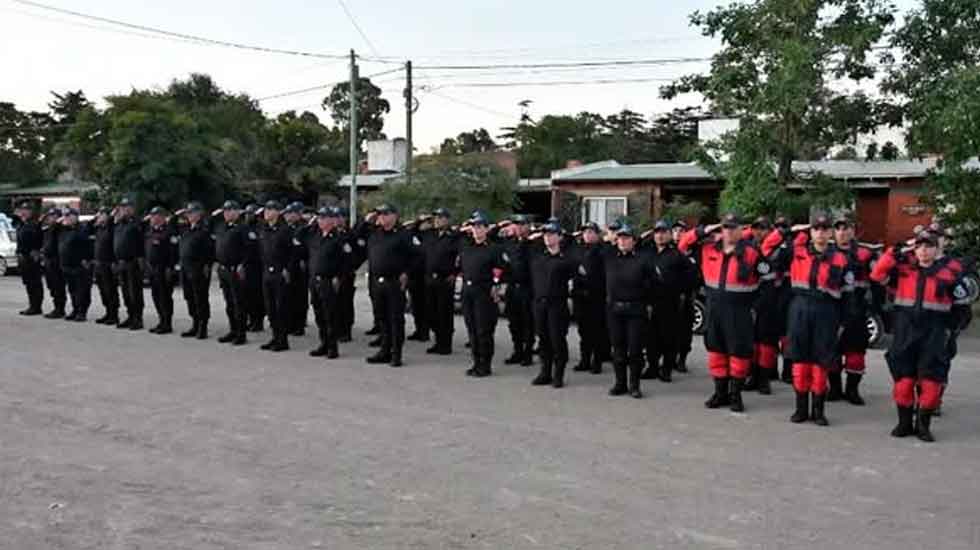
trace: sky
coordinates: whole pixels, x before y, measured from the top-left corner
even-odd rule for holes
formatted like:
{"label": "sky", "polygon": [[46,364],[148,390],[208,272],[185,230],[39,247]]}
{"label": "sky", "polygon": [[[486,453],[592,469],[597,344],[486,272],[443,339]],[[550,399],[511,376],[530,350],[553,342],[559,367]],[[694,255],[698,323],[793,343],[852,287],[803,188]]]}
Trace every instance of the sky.
{"label": "sky", "polygon": [[[457,70],[437,67],[691,58],[708,58],[719,46],[688,25],[688,17],[694,10],[711,10],[719,0],[608,0],[601,2],[543,0],[437,1],[355,0],[199,1],[137,2],[118,0],[43,0],[44,5],[195,36],[264,47],[336,55],[337,60],[252,51],[149,36],[144,32],[52,12],[11,0],[0,0],[0,101],[14,102],[20,109],[45,110],[52,91],[82,90],[93,100],[135,88],[163,88],[172,80],[197,72],[210,74],[222,88],[260,98],[348,80],[347,53],[353,48],[364,59],[359,62],[362,77],[390,71],[410,59],[416,68],[414,79],[419,106],[414,118],[415,148],[423,153],[461,132],[485,126],[493,135],[518,121],[521,101],[531,100],[530,115],[572,114],[585,110],[609,115],[626,108],[648,115],[699,103],[699,97],[686,97],[670,102],[658,98],[658,88],[670,79],[709,68],[703,61],[656,65],[594,68]],[[405,135],[404,71],[396,71],[373,78],[393,107],[384,124],[389,138]],[[261,108],[270,116],[286,110],[309,110],[329,120],[319,105],[327,89],[263,100]],[[915,0],[898,0],[895,4],[906,10]],[[609,81],[614,83],[582,85],[571,83]]]}

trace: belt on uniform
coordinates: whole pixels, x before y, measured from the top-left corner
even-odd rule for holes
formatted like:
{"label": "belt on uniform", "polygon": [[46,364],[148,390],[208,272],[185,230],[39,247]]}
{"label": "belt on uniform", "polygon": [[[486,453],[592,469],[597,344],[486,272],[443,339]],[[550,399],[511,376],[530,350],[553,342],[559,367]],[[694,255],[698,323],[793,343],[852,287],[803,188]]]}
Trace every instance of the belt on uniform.
{"label": "belt on uniform", "polygon": [[465,280],[464,285],[468,287],[472,286],[481,287],[489,287],[493,285],[493,283],[489,281],[479,281]]}
{"label": "belt on uniform", "polygon": [[646,304],[640,301],[610,301],[609,303],[614,306],[618,308],[623,308],[637,306],[645,306]]}

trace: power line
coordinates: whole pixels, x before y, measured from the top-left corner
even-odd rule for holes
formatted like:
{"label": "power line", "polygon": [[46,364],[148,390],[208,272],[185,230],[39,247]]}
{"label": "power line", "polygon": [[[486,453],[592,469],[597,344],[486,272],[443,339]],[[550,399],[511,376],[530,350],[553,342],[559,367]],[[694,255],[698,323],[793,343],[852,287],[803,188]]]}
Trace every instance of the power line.
{"label": "power line", "polygon": [[430,95],[436,96],[448,101],[475,109],[483,112],[495,115],[512,120],[516,118],[514,113],[510,114],[484,107],[480,105],[446,95],[440,92],[433,90],[427,90],[427,94]]}
{"label": "power line", "polygon": [[474,70],[497,69],[533,69],[556,68],[574,68],[620,66],[642,66],[678,64],[704,62],[711,61],[712,57],[691,57],[687,58],[642,59],[632,60],[615,60],[580,62],[539,63],[527,64],[497,64],[475,65],[442,65],[418,66],[422,70],[430,70],[434,69],[447,70]]}
{"label": "power line", "polygon": [[344,0],[337,0],[349,20],[361,37],[369,47],[374,55],[380,57],[380,55],[375,47],[366,34],[357,22],[348,8]]}
{"label": "power line", "polygon": [[29,17],[55,23],[77,27],[110,32],[152,39],[173,41],[178,43],[197,44],[196,41],[175,38],[161,35],[157,35],[110,27],[96,25],[79,21],[71,21],[36,13],[5,7],[4,10],[10,12]]}
{"label": "power line", "polygon": [[566,80],[546,81],[510,82],[481,82],[459,83],[448,83],[432,89],[438,89],[448,87],[487,88],[553,86],[599,85],[629,83],[670,82],[676,80],[672,78],[623,78],[621,79]]}
{"label": "power line", "polygon": [[[343,81],[338,81],[306,88],[278,93],[256,99],[259,102],[291,96],[300,95],[327,88],[329,88],[341,83]],[[362,77],[363,78],[368,79],[389,74],[403,70],[403,66],[398,68],[383,71]]]}
{"label": "power line", "polygon": [[136,30],[204,44],[268,53],[329,59],[346,59],[347,56],[340,54],[327,54],[295,50],[289,50],[252,45],[209,38],[166,30],[83,13],[47,5],[29,0],[10,0],[16,3],[70,16],[91,20]]}

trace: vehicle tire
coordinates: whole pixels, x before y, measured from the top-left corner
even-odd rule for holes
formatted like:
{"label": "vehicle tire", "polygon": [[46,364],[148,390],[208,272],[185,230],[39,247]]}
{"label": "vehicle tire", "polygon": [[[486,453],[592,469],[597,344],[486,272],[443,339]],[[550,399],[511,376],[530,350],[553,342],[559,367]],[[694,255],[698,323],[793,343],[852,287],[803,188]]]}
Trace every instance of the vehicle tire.
{"label": "vehicle tire", "polygon": [[701,335],[705,332],[705,326],[706,306],[700,299],[694,300],[693,317],[693,325],[692,329],[694,334]]}
{"label": "vehicle tire", "polygon": [[0,277],[5,276],[8,274],[8,265],[5,259],[1,257],[0,258]]}

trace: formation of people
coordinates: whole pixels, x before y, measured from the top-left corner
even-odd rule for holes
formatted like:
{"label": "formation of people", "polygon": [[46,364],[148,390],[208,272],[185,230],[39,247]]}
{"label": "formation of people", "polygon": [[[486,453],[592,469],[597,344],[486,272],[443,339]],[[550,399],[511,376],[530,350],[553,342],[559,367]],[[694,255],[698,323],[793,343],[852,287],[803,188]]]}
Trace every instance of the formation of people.
{"label": "formation of people", "polygon": [[[703,292],[706,366],[715,386],[705,407],[745,412],[744,392],[770,396],[772,379],[791,383],[797,399],[790,421],[828,425],[825,403],[836,401],[865,405],[860,390],[868,344],[867,319],[871,303],[890,301],[894,337],[886,355],[898,417],[892,436],[932,441],[931,420],[938,415],[960,331],[969,324],[974,294],[963,279],[973,272],[973,261],[948,254],[949,234],[939,223],[922,228],[908,241],[885,247],[857,243],[852,218],[815,214],[807,225],[791,225],[785,217],[759,218],[745,225],[735,214],[725,214],[717,224],[689,228],[682,222],[659,221],[642,235],[625,221],[602,228],[592,222],[566,232],[555,219],[536,227],[520,214],[496,223],[479,210],[456,226],[445,208],[403,223],[393,205],[381,205],[351,228],[345,208],[328,206],[312,212],[299,203],[240,206],[232,200],[210,213],[197,201],[174,213],[156,206],[140,218],[128,199],[82,223],[75,209],[50,209],[39,216],[28,202],[18,207],[17,251],[29,305],[20,315],[86,322],[96,285],[105,313],[96,323],[133,331],[144,329],[144,281],[148,279],[158,323],[148,331],[161,335],[173,333],[174,289],[180,285],[193,324],[181,337],[208,339],[211,277],[217,273],[230,329],[217,341],[240,347],[248,342],[248,333],[262,332],[267,318],[272,338],[260,347],[275,353],[289,349],[289,336],[303,336],[312,308],[320,344],[308,355],[336,359],[340,343],[352,341],[357,271],[365,264],[374,320],[371,363],[402,367],[405,340],[432,341],[428,354],[452,355],[457,281],[471,360],[466,375],[478,378],[491,376],[500,307],[509,325],[513,353],[503,363],[531,367],[536,353],[540,369],[532,385],[563,388],[570,356],[567,336],[573,316],[579,335],[579,361],[571,370],[598,374],[611,362],[615,380],[609,395],[642,398],[641,379],[671,382],[674,372],[687,373],[696,300]],[[415,331],[406,337],[405,318],[409,303]],[[54,308],[45,315],[41,309],[46,286]]]}

